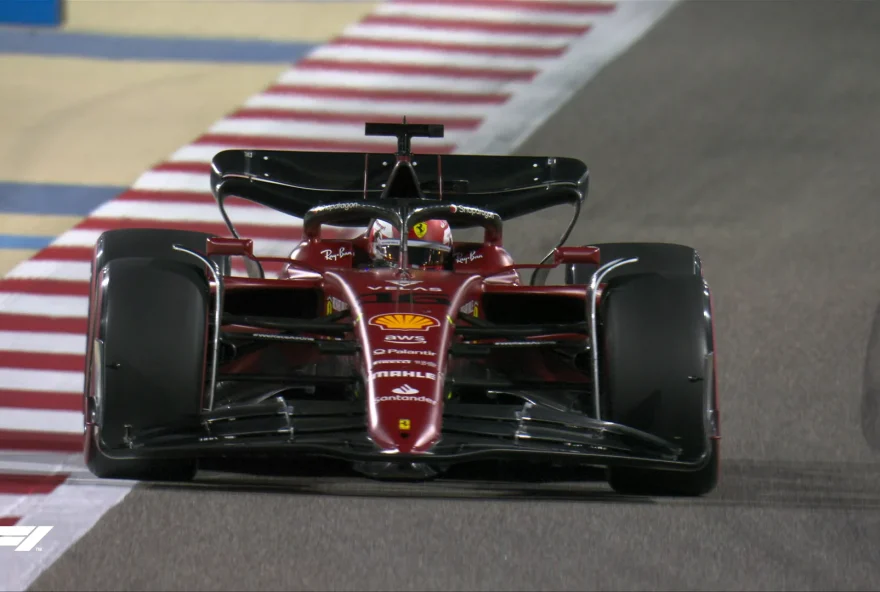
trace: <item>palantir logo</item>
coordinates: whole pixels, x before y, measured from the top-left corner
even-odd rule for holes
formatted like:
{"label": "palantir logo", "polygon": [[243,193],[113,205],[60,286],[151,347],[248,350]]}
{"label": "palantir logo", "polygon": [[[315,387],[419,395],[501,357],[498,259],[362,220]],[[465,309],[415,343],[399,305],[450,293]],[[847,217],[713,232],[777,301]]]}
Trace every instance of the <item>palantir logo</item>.
{"label": "palantir logo", "polygon": [[41,540],[52,530],[53,526],[2,526],[0,529],[0,547],[15,547],[15,552],[23,552],[32,551]]}

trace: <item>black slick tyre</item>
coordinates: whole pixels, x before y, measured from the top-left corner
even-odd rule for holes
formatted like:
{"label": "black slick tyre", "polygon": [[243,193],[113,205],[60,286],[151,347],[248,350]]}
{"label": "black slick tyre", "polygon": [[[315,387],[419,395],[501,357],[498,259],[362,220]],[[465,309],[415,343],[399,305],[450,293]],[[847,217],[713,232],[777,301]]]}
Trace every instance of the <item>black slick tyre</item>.
{"label": "black slick tyre", "polygon": [[[608,281],[616,277],[641,273],[658,273],[669,276],[700,276],[702,272],[702,263],[698,254],[692,247],[671,243],[634,243],[597,243],[590,245],[600,249],[600,266],[618,259],[638,258],[637,262],[620,266],[607,274],[602,281]],[[588,285],[598,265],[588,264],[570,264],[565,271],[567,284],[577,284]]]}
{"label": "black slick tyre", "polygon": [[603,295],[599,313],[600,327],[601,388],[604,405],[603,418],[653,434],[683,447],[682,460],[693,461],[704,459],[706,464],[696,471],[638,469],[627,467],[609,467],[608,480],[613,489],[624,494],[697,496],[707,494],[717,486],[719,471],[719,452],[713,424],[716,420],[714,372],[708,372],[707,364],[714,368],[714,338],[708,287],[699,276],[666,277],[656,274],[637,274],[611,279]]}
{"label": "black slick tyre", "polygon": [[172,250],[175,243],[204,253],[207,234],[148,229],[105,232],[97,247],[91,289],[84,412],[92,425],[87,427],[85,455],[87,467],[98,477],[143,480],[188,480],[194,476],[198,464],[193,460],[112,458],[95,446],[97,437],[108,450],[123,451],[126,426],[133,430],[198,421],[203,390],[209,305],[209,284],[202,265],[192,256]]}

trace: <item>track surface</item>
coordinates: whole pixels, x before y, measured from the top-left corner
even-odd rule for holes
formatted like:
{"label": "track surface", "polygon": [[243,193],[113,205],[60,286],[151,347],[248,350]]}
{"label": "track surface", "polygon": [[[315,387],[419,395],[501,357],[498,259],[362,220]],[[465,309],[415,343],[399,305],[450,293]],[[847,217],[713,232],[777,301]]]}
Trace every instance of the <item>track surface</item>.
{"label": "track surface", "polygon": [[[880,218],[880,79],[876,74],[880,47],[880,3],[701,2],[679,6],[630,51],[599,75],[521,149],[522,153],[558,153],[584,158],[593,170],[592,199],[573,241],[664,240],[693,244],[700,250],[716,299],[725,463],[722,486],[706,500],[612,500],[603,484],[527,485],[389,485],[348,478],[273,480],[273,487],[258,488],[263,481],[239,480],[236,492],[224,486],[139,487],[37,581],[31,589],[572,589],[877,589],[880,585],[880,457],[868,448],[858,427],[863,365],[872,318],[880,296],[877,223]],[[528,228],[527,240],[510,247],[517,256],[537,257],[549,248],[566,212],[553,212],[530,225],[512,222],[509,238]]]}

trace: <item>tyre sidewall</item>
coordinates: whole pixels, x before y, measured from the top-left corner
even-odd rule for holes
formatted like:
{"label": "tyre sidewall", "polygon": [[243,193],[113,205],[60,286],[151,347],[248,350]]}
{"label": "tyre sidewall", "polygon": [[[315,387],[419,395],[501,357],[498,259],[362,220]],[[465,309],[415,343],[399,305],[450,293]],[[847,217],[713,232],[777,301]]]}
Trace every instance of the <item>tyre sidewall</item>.
{"label": "tyre sidewall", "polygon": [[589,246],[598,247],[600,252],[600,265],[588,264],[571,264],[566,269],[566,284],[588,285],[594,273],[599,266],[620,259],[638,258],[638,261],[620,266],[605,275],[603,281],[607,282],[615,278],[627,275],[646,273],[656,273],[668,276],[680,276],[693,277],[702,275],[702,262],[696,250],[688,246],[671,243],[597,243]]}
{"label": "tyre sidewall", "polygon": [[[104,232],[97,239],[93,255],[90,276],[90,295],[87,331],[87,349],[84,373],[84,382],[87,390],[89,384],[92,362],[91,344],[95,337],[97,294],[97,278],[105,266],[116,260],[135,258],[155,258],[167,261],[175,261],[195,268],[199,265],[192,256],[174,249],[173,245],[177,244],[201,253],[206,253],[207,240],[216,235],[194,231],[154,228],[112,229]],[[224,274],[229,272],[230,257],[214,257]],[[83,413],[88,413],[88,401],[84,396]]]}
{"label": "tyre sidewall", "polygon": [[[197,423],[199,418],[204,380],[209,290],[206,277],[199,267],[175,261],[149,258],[116,259],[107,264],[99,275],[99,284],[101,308],[95,334],[104,343],[103,368],[103,400],[96,414],[97,433],[104,445],[112,449],[122,447],[126,424],[134,431],[163,425]],[[88,466],[99,476],[131,475],[151,471],[162,464],[151,461],[118,461],[104,456],[90,443],[86,454]],[[90,377],[87,394],[94,392],[95,375]]]}
{"label": "tyre sidewall", "polygon": [[700,277],[667,277],[657,274],[641,274],[621,277],[611,281],[603,297],[600,309],[601,328],[602,390],[606,410],[603,418],[654,434],[683,447],[685,460],[694,460],[704,453],[707,439],[706,388],[705,363],[713,348],[713,340],[708,287]]}

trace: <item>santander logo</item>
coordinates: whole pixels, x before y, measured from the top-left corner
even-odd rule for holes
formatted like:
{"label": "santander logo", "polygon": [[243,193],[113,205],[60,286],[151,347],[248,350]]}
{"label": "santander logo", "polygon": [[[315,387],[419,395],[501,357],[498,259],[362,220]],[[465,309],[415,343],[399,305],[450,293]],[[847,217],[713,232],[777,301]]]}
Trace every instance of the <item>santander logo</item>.
{"label": "santander logo", "polygon": [[419,393],[420,391],[406,384],[402,386],[394,389],[390,392],[397,394],[402,395],[414,395]]}
{"label": "santander logo", "polygon": [[437,402],[429,397],[417,395],[396,395],[391,395],[379,397],[375,400],[379,403],[390,402],[412,402],[425,403],[436,407]]}

